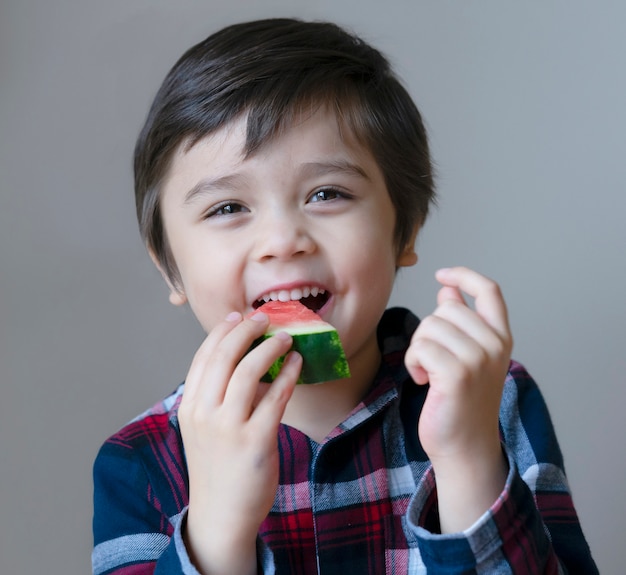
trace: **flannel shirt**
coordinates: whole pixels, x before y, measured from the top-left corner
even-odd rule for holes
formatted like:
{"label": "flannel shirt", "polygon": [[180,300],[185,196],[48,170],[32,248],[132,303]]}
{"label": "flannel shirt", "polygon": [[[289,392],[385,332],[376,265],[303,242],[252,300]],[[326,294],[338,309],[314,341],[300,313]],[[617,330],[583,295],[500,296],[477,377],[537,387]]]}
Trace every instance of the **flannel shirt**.
{"label": "flannel shirt", "polygon": [[[428,386],[413,385],[403,363],[404,354],[419,320],[406,310],[397,308],[386,311],[378,330],[383,362],[367,397],[320,445],[290,426],[279,426],[280,481],[273,508],[258,530],[258,572],[279,575],[325,575],[550,573],[593,574],[598,572],[582,532],[569,491],[562,458],[545,403],[536,384],[521,365],[512,362],[505,383],[500,413],[501,441],[510,465],[505,487],[490,509],[463,533],[439,534],[434,472],[415,431]],[[183,391],[183,384],[173,394],[125,426],[102,445],[94,465],[94,528],[93,571],[95,575],[198,574],[187,554],[182,535],[188,499],[188,483],[183,446],[177,422],[177,410]]]}

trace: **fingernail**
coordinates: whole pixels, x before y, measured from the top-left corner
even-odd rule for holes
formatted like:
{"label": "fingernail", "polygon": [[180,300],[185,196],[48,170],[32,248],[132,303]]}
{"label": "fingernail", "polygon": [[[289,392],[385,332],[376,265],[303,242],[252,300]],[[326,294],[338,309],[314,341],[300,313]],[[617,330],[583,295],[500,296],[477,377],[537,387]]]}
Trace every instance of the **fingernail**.
{"label": "fingernail", "polygon": [[226,321],[233,322],[239,321],[242,317],[240,313],[235,311],[233,311],[228,314],[226,318]]}
{"label": "fingernail", "polygon": [[259,312],[250,317],[253,321],[263,322],[267,321],[268,315],[262,312]]}
{"label": "fingernail", "polygon": [[280,331],[275,334],[275,338],[276,337],[281,340],[286,341],[290,341],[292,338],[292,336],[288,333],[284,331]]}
{"label": "fingernail", "polygon": [[293,351],[289,353],[285,359],[285,364],[290,364],[299,361],[300,355],[298,352]]}

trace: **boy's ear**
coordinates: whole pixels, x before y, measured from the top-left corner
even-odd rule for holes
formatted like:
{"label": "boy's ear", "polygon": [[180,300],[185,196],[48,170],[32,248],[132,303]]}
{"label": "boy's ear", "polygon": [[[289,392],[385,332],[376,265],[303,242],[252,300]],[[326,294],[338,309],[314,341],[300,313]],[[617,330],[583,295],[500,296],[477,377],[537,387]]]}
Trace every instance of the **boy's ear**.
{"label": "boy's ear", "polygon": [[415,250],[415,244],[419,228],[420,227],[416,226],[409,240],[404,247],[399,253],[397,258],[396,265],[398,267],[408,267],[412,266],[416,264],[418,260],[418,256]]}
{"label": "boy's ear", "polygon": [[181,306],[187,303],[187,298],[185,294],[181,291],[171,285],[169,281],[167,281],[170,291],[169,298],[169,302],[173,305],[177,306]]}
{"label": "boy's ear", "polygon": [[183,290],[174,286],[153,251],[149,249],[149,255],[166,283],[170,292],[169,297],[170,303],[176,306],[181,306],[187,303],[187,298]]}

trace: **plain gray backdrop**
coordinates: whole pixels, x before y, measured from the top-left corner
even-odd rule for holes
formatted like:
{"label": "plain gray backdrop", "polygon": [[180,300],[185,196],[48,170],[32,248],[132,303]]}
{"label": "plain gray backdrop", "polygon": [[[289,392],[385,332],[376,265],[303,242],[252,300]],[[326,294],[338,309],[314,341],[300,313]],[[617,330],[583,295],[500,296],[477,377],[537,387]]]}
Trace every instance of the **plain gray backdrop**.
{"label": "plain gray backdrop", "polygon": [[505,290],[516,340],[514,354],[539,381],[553,415],[579,515],[602,573],[623,574],[626,460],[624,416],[626,357],[625,253],[626,173],[626,4],[618,1],[422,1],[418,0],[297,2],[121,0],[2,0],[0,4],[0,362],[2,390],[0,425],[0,569],[1,573],[78,575],[90,572],[91,468],[96,451],[104,439],[183,380],[189,363],[203,336],[190,312],[169,306],[166,289],[140,243],[134,216],[131,168],[132,147],[151,100],[165,73],[185,49],[221,26],[242,19],[282,15],[334,20],[362,34],[390,57],[426,117],[437,167],[440,205],[419,237],[420,264],[400,275],[392,302],[409,306],[422,316],[434,309],[436,287],[432,273],[440,266],[466,264],[496,278]]}

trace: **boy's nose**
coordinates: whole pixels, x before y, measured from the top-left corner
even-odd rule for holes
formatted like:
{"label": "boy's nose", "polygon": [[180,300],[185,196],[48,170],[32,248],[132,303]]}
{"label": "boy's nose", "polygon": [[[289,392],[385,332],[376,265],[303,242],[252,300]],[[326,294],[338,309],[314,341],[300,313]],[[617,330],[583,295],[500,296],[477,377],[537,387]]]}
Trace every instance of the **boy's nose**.
{"label": "boy's nose", "polygon": [[261,260],[274,259],[286,259],[298,255],[312,253],[315,249],[315,243],[305,223],[298,216],[286,214],[265,219],[261,225],[261,229],[255,241],[255,250],[257,259]]}

